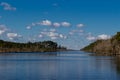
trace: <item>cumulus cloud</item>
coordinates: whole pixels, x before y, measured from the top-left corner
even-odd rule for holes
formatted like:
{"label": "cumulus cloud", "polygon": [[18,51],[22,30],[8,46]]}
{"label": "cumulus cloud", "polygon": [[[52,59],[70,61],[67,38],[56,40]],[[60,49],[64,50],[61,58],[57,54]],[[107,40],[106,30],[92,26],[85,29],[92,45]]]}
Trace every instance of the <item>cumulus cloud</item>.
{"label": "cumulus cloud", "polygon": [[83,34],[84,30],[73,30],[69,32],[70,35],[77,34]]}
{"label": "cumulus cloud", "polygon": [[7,37],[11,40],[15,40],[22,37],[22,36],[16,33],[7,33]]}
{"label": "cumulus cloud", "polygon": [[51,29],[49,30],[41,31],[40,36],[39,34],[40,37],[43,36],[41,37],[46,36],[52,39],[57,39],[61,38],[62,39],[66,39],[68,37],[64,35],[57,32],[56,29]]}
{"label": "cumulus cloud", "polygon": [[55,22],[54,24],[53,22],[53,26],[56,27],[60,27],[60,23]]}
{"label": "cumulus cloud", "polygon": [[31,26],[36,26],[36,23],[32,23]]}
{"label": "cumulus cloud", "polygon": [[62,34],[59,34],[59,37],[63,39],[66,39],[68,37]]}
{"label": "cumulus cloud", "polygon": [[0,5],[4,7],[3,8],[4,10],[15,11],[16,9],[16,7],[11,6],[11,5],[5,2],[1,2]]}
{"label": "cumulus cloud", "polygon": [[61,39],[62,38],[65,37],[61,34],[59,35]]}
{"label": "cumulus cloud", "polygon": [[52,24],[53,23],[49,20],[44,20],[39,24],[46,26],[51,26]]}
{"label": "cumulus cloud", "polygon": [[54,36],[52,36],[51,39],[58,39],[58,37]]}
{"label": "cumulus cloud", "polygon": [[34,24],[34,22],[26,27],[26,29],[30,29],[35,26],[46,26],[57,27],[61,27],[59,26],[64,27],[70,27],[72,25],[68,22],[63,22],[59,23],[57,22],[53,22],[49,20],[45,19],[47,20],[44,20],[39,22],[35,22]]}
{"label": "cumulus cloud", "polygon": [[5,25],[0,25],[0,35],[2,35],[5,31],[6,33],[7,29]]}
{"label": "cumulus cloud", "polygon": [[26,29],[28,29],[28,30],[37,25],[37,23],[32,23],[32,24],[27,26]]}
{"label": "cumulus cloud", "polygon": [[43,35],[41,34],[40,33],[38,37],[40,38],[43,38]]}
{"label": "cumulus cloud", "polygon": [[72,25],[68,22],[62,22],[61,25],[65,27],[68,27]]}
{"label": "cumulus cloud", "polygon": [[57,37],[59,34],[55,32],[48,32],[47,36],[48,35],[50,37]]}
{"label": "cumulus cloud", "polygon": [[96,39],[96,37],[94,35],[93,37],[91,33],[88,33],[86,37],[87,40],[91,41],[95,41]]}
{"label": "cumulus cloud", "polygon": [[103,34],[95,36],[97,37],[93,36],[92,35],[90,32],[86,38],[91,41],[100,40],[106,40],[111,38],[111,36],[109,35]]}
{"label": "cumulus cloud", "polygon": [[49,32],[47,31],[48,32],[43,31],[43,33],[42,31],[40,35],[43,35],[51,38],[52,39],[57,39],[59,35],[58,33],[50,31]]}
{"label": "cumulus cloud", "polygon": [[29,25],[26,27],[26,29],[30,29],[35,26],[51,26],[52,24],[53,23],[49,20],[44,20],[40,22],[33,22]]}
{"label": "cumulus cloud", "polygon": [[79,28],[84,27],[84,24],[78,24],[77,27]]}
{"label": "cumulus cloud", "polygon": [[88,36],[87,39],[87,40],[92,41],[96,40],[96,37],[92,36]]}
{"label": "cumulus cloud", "polygon": [[27,26],[26,29],[29,29],[27,30],[31,29],[31,26]]}
{"label": "cumulus cloud", "polygon": [[57,33],[53,32],[50,32],[48,36],[52,39],[56,39],[61,38],[62,39],[66,39],[67,37],[62,34]]}
{"label": "cumulus cloud", "polygon": [[111,37],[111,36],[104,34],[100,34],[102,35],[98,35],[97,39],[101,39],[104,40],[112,38]]}
{"label": "cumulus cloud", "polygon": [[70,27],[72,25],[68,22],[63,22],[59,23],[55,22],[53,24],[54,27],[60,27],[61,26],[66,27]]}

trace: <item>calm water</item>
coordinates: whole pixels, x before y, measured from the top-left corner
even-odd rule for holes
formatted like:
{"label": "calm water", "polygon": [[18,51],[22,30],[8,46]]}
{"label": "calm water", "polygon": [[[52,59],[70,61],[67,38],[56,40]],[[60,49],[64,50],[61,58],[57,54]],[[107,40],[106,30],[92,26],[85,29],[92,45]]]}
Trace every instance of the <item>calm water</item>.
{"label": "calm water", "polygon": [[0,80],[120,80],[120,58],[114,57],[107,57],[89,56],[88,53],[86,53],[78,51],[69,51],[67,52],[60,52],[44,53],[24,53],[20,54],[19,52],[16,56],[13,52],[11,55],[0,55]]}

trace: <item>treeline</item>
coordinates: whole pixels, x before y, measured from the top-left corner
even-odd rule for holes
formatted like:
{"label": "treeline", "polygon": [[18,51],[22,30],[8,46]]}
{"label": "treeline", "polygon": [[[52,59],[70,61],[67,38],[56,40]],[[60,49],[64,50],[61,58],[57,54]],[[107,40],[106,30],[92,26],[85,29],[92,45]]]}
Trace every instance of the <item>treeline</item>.
{"label": "treeline", "polygon": [[111,55],[111,56],[115,55],[113,56],[120,55],[120,32],[116,32],[118,33],[111,38],[112,39],[102,40],[98,40],[85,47],[82,49],[81,50],[83,51],[95,53],[95,54],[92,55]]}
{"label": "treeline", "polygon": [[50,52],[57,51],[63,48],[65,49],[67,48],[63,47],[57,46],[59,45],[55,42],[51,41],[35,42],[21,43],[12,42],[0,40],[0,52]]}

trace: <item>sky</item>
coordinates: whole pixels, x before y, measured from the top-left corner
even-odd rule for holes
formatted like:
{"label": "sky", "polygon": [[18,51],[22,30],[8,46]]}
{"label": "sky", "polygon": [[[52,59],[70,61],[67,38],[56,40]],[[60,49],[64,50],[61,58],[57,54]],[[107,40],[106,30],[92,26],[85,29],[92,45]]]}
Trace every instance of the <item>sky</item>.
{"label": "sky", "polygon": [[112,36],[116,34],[116,32],[120,31],[120,22],[119,24],[120,18],[120,1],[118,0],[0,0],[0,39],[8,41],[23,42],[30,42],[28,41],[35,42],[47,40],[51,40],[56,42],[60,45],[68,47],[67,48],[79,50],[79,49],[84,47],[90,43],[98,39],[108,39],[112,37]]}

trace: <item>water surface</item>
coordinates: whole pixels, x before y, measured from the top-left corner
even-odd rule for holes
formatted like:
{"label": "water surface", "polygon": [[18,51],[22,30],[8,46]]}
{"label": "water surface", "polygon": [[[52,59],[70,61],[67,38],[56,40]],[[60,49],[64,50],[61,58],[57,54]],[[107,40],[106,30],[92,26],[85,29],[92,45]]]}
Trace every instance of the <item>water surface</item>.
{"label": "water surface", "polygon": [[89,53],[82,52],[78,51],[67,51],[65,52],[57,52],[39,53],[12,53],[9,55],[0,55],[0,80],[120,80],[120,58],[115,57],[101,56],[89,56]]}

